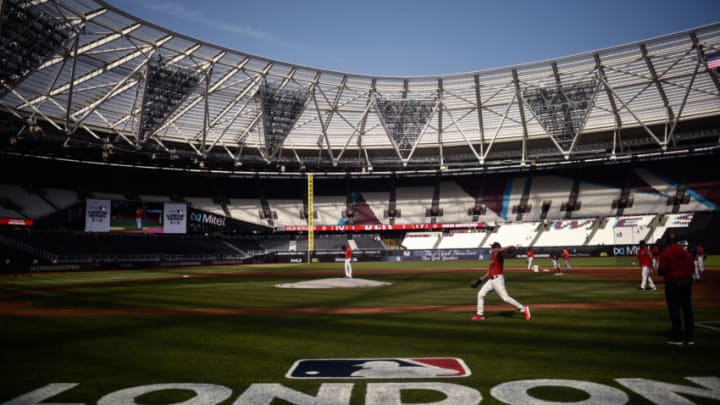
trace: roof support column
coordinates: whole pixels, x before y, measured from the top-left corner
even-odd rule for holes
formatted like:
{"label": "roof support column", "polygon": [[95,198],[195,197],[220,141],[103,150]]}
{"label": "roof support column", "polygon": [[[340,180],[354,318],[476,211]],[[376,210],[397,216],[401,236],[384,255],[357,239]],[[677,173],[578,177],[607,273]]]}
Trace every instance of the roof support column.
{"label": "roof support column", "polygon": [[70,86],[68,90],[68,94],[66,111],[65,120],[65,130],[68,135],[71,133],[70,126],[72,103],[74,88],[76,65],[77,58],[78,56],[79,32],[75,32],[75,37],[73,42],[72,53],[73,53],[72,60],[70,78]]}
{"label": "roof support column", "polygon": [[[479,75],[475,73],[474,77],[475,87],[475,92],[477,108],[478,121],[480,136],[480,155],[484,157],[484,145],[485,141],[484,136],[484,126],[482,110],[481,90],[480,87]],[[480,159],[480,164],[484,164],[484,159]]]}
{"label": "roof support column", "polygon": [[672,109],[669,104],[669,101],[663,88],[659,78],[650,58],[647,51],[645,44],[640,44],[641,52],[652,78],[652,80],[655,85],[660,96],[664,106],[666,110],[667,118],[665,128],[666,134],[665,132],[666,140],[668,135],[668,125],[673,122],[674,118],[674,114]]}
{"label": "roof support column", "polygon": [[[519,82],[519,78],[517,73],[517,69],[513,68],[512,70],[513,80],[515,88],[516,97],[518,105],[523,131],[522,146],[521,166],[525,164],[527,157],[527,142],[528,134],[522,98],[520,88]],[[567,154],[565,157],[567,158]]]}
{"label": "roof support column", "polygon": [[604,85],[605,89],[611,108],[613,114],[615,118],[615,126],[613,140],[613,147],[611,155],[613,157],[615,156],[618,139],[620,136],[620,132],[622,128],[622,121],[619,115],[617,107],[611,90],[607,85],[606,75],[598,53],[593,54],[595,62],[597,73],[601,81]]}

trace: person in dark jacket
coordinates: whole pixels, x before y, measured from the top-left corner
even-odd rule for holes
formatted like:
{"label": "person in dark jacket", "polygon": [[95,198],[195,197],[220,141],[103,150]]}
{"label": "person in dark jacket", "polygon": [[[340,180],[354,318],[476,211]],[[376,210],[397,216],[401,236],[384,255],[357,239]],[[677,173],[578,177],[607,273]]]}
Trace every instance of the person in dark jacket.
{"label": "person in dark jacket", "polygon": [[[691,300],[692,277],[694,266],[692,254],[678,244],[674,234],[669,234],[668,239],[668,247],[660,254],[658,270],[658,274],[664,277],[665,285],[665,296],[672,326],[670,338],[667,343],[673,345],[694,344],[694,321]],[[682,326],[684,323],[684,336]]]}

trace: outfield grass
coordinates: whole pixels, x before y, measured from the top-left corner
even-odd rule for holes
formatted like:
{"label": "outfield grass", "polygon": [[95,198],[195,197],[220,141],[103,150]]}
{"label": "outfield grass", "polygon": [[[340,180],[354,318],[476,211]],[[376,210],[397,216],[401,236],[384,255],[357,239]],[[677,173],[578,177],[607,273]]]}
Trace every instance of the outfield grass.
{"label": "outfield grass", "polygon": [[[393,357],[455,357],[463,359],[473,374],[465,378],[435,380],[470,387],[482,393],[484,405],[501,403],[489,393],[497,384],[524,379],[571,379],[598,383],[624,391],[633,403],[650,403],[617,383],[614,378],[644,378],[691,386],[685,376],[720,376],[720,332],[698,326],[695,347],[674,347],[664,344],[669,321],[663,305],[640,308],[588,309],[537,309],[529,323],[494,294],[487,297],[487,321],[469,322],[472,312],[437,311],[358,314],[290,313],[290,308],[357,308],[421,305],[474,307],[477,292],[468,287],[472,272],[411,272],[419,268],[485,268],[484,263],[471,262],[355,263],[356,276],[393,283],[381,288],[310,290],[274,288],[276,283],[306,280],[311,270],[338,270],[318,277],[341,276],[342,263],[334,264],[227,267],[42,274],[0,278],[0,292],[4,302],[21,302],[24,308],[48,310],[76,310],[76,315],[0,315],[3,377],[0,393],[0,404],[50,383],[71,382],[79,385],[45,402],[62,403],[94,403],[105,394],[135,386],[165,383],[209,383],[230,387],[234,394],[223,404],[231,404],[250,384],[275,383],[315,396],[321,383],[338,382],[330,380],[293,380],[284,377],[291,365],[299,359]],[[550,273],[508,272],[508,292],[523,303],[541,308],[543,304],[625,302],[663,302],[663,292],[637,292],[639,280],[617,281],[574,274],[554,278]],[[91,310],[114,309],[277,309],[263,314],[176,314],[92,315]],[[586,400],[586,394],[569,388],[546,388],[531,392],[546,401]],[[143,404],[170,403],[189,399],[189,392],[173,390],[142,396]],[[419,390],[403,393],[403,401],[419,403],[443,400],[441,393]],[[720,307],[697,305],[694,313],[698,322],[720,321]],[[354,381],[352,403],[363,403],[368,380]],[[363,271],[390,269],[399,271],[363,276]],[[714,290],[696,299],[713,300]],[[718,403],[700,398],[688,397],[697,403]],[[508,267],[522,266],[522,262],[507,261]],[[577,258],[572,265],[582,267],[584,262]],[[618,272],[637,270],[618,268]]]}

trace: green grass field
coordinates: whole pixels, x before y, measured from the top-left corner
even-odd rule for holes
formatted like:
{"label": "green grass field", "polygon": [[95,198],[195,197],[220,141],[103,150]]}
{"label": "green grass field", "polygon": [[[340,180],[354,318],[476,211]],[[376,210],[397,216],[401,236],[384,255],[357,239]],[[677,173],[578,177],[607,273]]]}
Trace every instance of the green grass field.
{"label": "green grass field", "polygon": [[[275,288],[278,283],[342,276],[342,264],[244,266],[20,275],[0,277],[0,296],[6,308],[0,316],[0,362],[3,368],[0,403],[21,397],[19,403],[39,403],[20,396],[54,383],[78,384],[44,400],[49,403],[97,403],[101,397],[129,388],[154,384],[214,384],[232,391],[221,403],[294,403],[278,399],[273,402],[251,402],[243,393],[264,384],[277,384],[306,395],[311,404],[322,384],[352,384],[351,404],[370,403],[378,383],[440,383],[477,390],[484,404],[505,404],[491,393],[494,387],[520,380],[571,380],[599,384],[625,394],[631,404],[653,403],[646,397],[620,384],[616,379],[637,378],[698,387],[683,377],[715,377],[720,385],[720,314],[718,282],[711,288],[696,288],[695,301],[696,345],[677,347],[665,344],[669,321],[662,291],[638,292],[639,270],[619,267],[613,271],[632,274],[623,281],[583,274],[582,267],[628,265],[613,258],[575,259],[572,264],[580,270],[560,278],[548,273],[508,271],[507,284],[509,294],[535,310],[529,323],[491,292],[486,302],[487,321],[470,322],[477,293],[467,285],[476,273],[465,271],[432,272],[426,270],[486,268],[486,263],[470,262],[355,263],[355,277],[393,283],[384,287],[312,290]],[[460,378],[390,379],[291,379],[284,376],[298,359],[391,358],[428,358],[462,358],[472,375]],[[545,386],[530,389],[527,394],[544,401],[574,402],[588,399],[590,394],[577,388]],[[135,401],[145,404],[169,404],[193,399],[192,391],[169,388],[142,395]],[[436,389],[403,389],[400,402],[384,397],[380,403],[433,403],[447,398]],[[720,403],[720,387],[710,397],[682,394],[695,403]],[[342,309],[367,309],[377,307],[399,307],[397,311],[340,313]],[[584,310],[579,304],[630,303],[639,304]],[[433,306],[436,310],[423,311],[403,310],[410,306]],[[705,270],[710,279],[718,281],[718,269]],[[508,260],[506,268],[521,267],[524,262]],[[338,397],[331,403],[346,403]],[[715,268],[715,257],[707,265]]]}

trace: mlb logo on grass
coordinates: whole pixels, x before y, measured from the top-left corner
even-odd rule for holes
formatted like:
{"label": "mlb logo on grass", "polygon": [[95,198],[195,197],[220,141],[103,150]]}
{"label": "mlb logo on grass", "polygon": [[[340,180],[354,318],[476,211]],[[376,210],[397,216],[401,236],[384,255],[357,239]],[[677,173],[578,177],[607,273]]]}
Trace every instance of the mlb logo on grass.
{"label": "mlb logo on grass", "polygon": [[453,378],[470,376],[471,372],[463,360],[456,358],[361,358],[359,359],[306,359],[296,361],[286,375],[287,378],[300,379],[370,379],[374,378],[393,379],[432,378]]}

